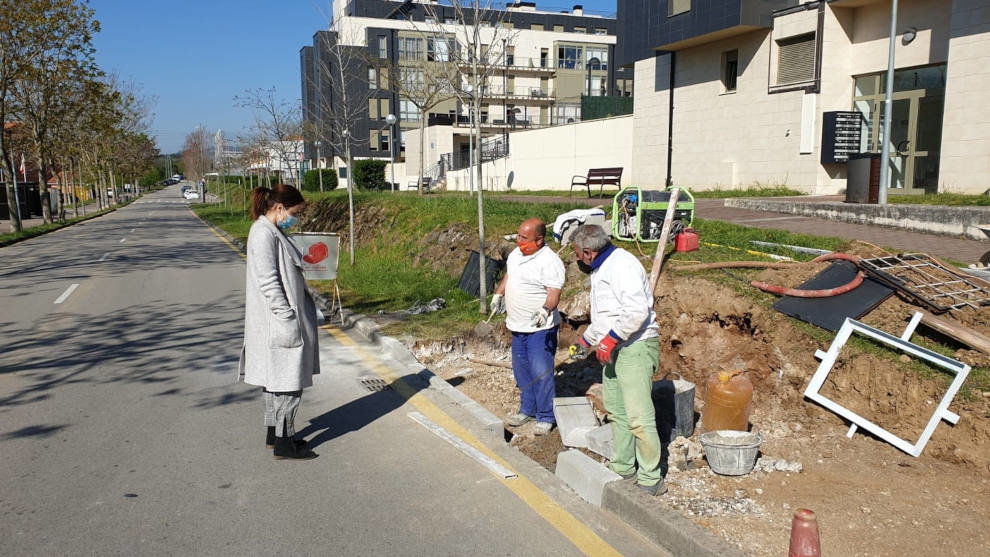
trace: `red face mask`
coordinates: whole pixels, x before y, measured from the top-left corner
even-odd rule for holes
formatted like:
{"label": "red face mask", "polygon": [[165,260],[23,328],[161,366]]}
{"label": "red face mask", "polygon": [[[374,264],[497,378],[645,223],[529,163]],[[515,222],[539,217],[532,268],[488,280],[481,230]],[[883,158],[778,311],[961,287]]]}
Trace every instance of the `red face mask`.
{"label": "red face mask", "polygon": [[517,245],[524,256],[528,256],[535,253],[539,250],[541,246],[536,242],[521,242],[517,240]]}

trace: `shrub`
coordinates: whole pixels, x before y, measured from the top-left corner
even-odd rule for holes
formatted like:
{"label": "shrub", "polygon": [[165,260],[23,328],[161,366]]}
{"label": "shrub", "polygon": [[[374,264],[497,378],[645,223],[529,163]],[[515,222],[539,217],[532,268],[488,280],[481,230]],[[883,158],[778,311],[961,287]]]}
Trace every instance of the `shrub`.
{"label": "shrub", "polygon": [[330,191],[335,189],[338,185],[338,178],[335,169],[314,169],[306,171],[303,177],[303,191],[317,192],[320,191],[320,177],[319,175],[322,171],[323,191]]}
{"label": "shrub", "polygon": [[373,190],[384,190],[387,184],[385,180],[385,168],[387,163],[385,161],[368,159],[355,161],[353,171],[354,184],[358,189]]}

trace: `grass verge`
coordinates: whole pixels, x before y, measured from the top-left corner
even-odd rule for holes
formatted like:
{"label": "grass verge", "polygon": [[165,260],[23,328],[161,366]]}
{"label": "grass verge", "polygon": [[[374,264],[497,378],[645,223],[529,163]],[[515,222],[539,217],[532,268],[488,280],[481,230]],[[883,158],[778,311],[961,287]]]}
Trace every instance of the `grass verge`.
{"label": "grass verge", "polygon": [[83,216],[72,218],[60,223],[53,223],[36,226],[16,232],[0,234],[0,247],[4,247],[27,239],[43,235],[59,229],[110,213],[121,206],[115,208],[107,209]]}
{"label": "grass verge", "polygon": [[916,204],[950,206],[990,206],[990,196],[979,194],[972,195],[966,194],[939,193],[941,194],[910,195],[888,195],[888,202],[892,204]]}

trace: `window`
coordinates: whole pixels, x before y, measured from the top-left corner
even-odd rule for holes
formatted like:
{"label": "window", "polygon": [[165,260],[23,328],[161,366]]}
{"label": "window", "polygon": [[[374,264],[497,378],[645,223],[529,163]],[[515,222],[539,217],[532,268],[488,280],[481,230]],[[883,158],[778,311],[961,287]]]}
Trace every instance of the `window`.
{"label": "window", "polygon": [[451,53],[454,47],[454,43],[453,39],[436,39],[430,38],[428,39],[427,52],[427,59],[430,61],[447,62],[451,60]]}
{"label": "window", "polygon": [[369,66],[367,70],[368,77],[369,89],[373,90],[378,88],[378,81],[376,68]]}
{"label": "window", "polygon": [[601,66],[599,69],[598,64],[590,64],[592,69],[608,70],[608,47],[587,47],[585,50],[585,61],[586,63],[590,62],[592,58],[597,58]]}
{"label": "window", "polygon": [[583,26],[575,26],[573,32],[578,33],[586,33],[586,28]]}
{"label": "window", "polygon": [[562,46],[558,48],[558,68],[567,69],[582,69],[584,66],[582,56],[582,48],[574,46]]}
{"label": "window", "polygon": [[738,70],[738,50],[733,50],[722,53],[722,88],[723,92],[731,92],[736,91]]}
{"label": "window", "polygon": [[454,18],[449,16],[445,16],[444,19],[444,24],[452,25],[456,23],[455,19]]}
{"label": "window", "polygon": [[422,69],[411,68],[407,67],[399,67],[399,79],[403,86],[408,89],[422,89],[425,83],[424,74]]}
{"label": "window", "polygon": [[385,129],[380,131],[380,149],[384,151],[389,151],[390,143],[390,131],[387,129]]}
{"label": "window", "polygon": [[668,17],[670,17],[690,11],[691,7],[691,0],[668,0]]}
{"label": "window", "polygon": [[560,124],[577,122],[581,122],[580,111],[581,113],[580,105],[568,105],[563,104],[555,106],[555,113],[556,123]]}
{"label": "window", "polygon": [[606,35],[609,33],[608,32],[607,28],[596,27],[594,30],[594,34],[597,35]]}
{"label": "window", "polygon": [[375,151],[379,150],[381,141],[380,136],[381,134],[379,130],[371,130],[369,133],[369,144],[370,150]]}
{"label": "window", "polygon": [[531,27],[531,30],[543,31],[545,27],[541,24],[531,24],[530,29]]}
{"label": "window", "polygon": [[540,54],[540,67],[544,68],[548,67],[548,49],[542,47]]}
{"label": "window", "polygon": [[514,55],[514,46],[506,46],[505,55],[505,64],[511,66],[515,64]]}
{"label": "window", "polygon": [[778,51],[777,77],[776,84],[780,85],[812,81],[815,77],[815,33],[811,33],[777,41]]}
{"label": "window", "polygon": [[399,58],[407,60],[419,60],[423,59],[423,39],[419,38],[404,37],[400,37],[398,41],[399,43]]}
{"label": "window", "polygon": [[405,99],[400,99],[400,112],[399,116],[401,121],[414,121],[418,122],[420,118],[419,110],[412,101]]}
{"label": "window", "polygon": [[369,119],[375,120],[379,119],[378,100],[377,98],[369,98],[368,101],[368,105]]}
{"label": "window", "polygon": [[590,92],[590,96],[605,96],[606,90],[607,78],[601,77],[591,76]]}
{"label": "window", "polygon": [[564,26],[562,25],[554,25],[553,27],[553,31],[556,32],[564,32]]}
{"label": "window", "polygon": [[512,95],[515,89],[515,76],[507,76],[506,92],[508,95]]}
{"label": "window", "polygon": [[378,38],[378,57],[381,59],[388,59],[387,44],[387,40],[385,36],[379,35]]}
{"label": "window", "polygon": [[383,99],[379,99],[379,113],[382,120],[391,112],[390,99],[386,98],[381,98]]}

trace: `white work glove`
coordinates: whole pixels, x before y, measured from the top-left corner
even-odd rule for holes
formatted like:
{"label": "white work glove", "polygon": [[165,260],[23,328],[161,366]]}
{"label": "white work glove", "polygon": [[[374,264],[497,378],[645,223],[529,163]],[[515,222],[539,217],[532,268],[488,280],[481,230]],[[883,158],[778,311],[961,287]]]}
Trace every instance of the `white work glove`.
{"label": "white work glove", "polygon": [[506,309],[505,305],[504,296],[501,294],[496,293],[493,296],[491,301],[489,318],[497,314],[505,313]]}
{"label": "white work glove", "polygon": [[533,313],[530,319],[530,325],[537,328],[541,328],[545,326],[550,316],[550,312],[545,308],[542,308],[538,311]]}

